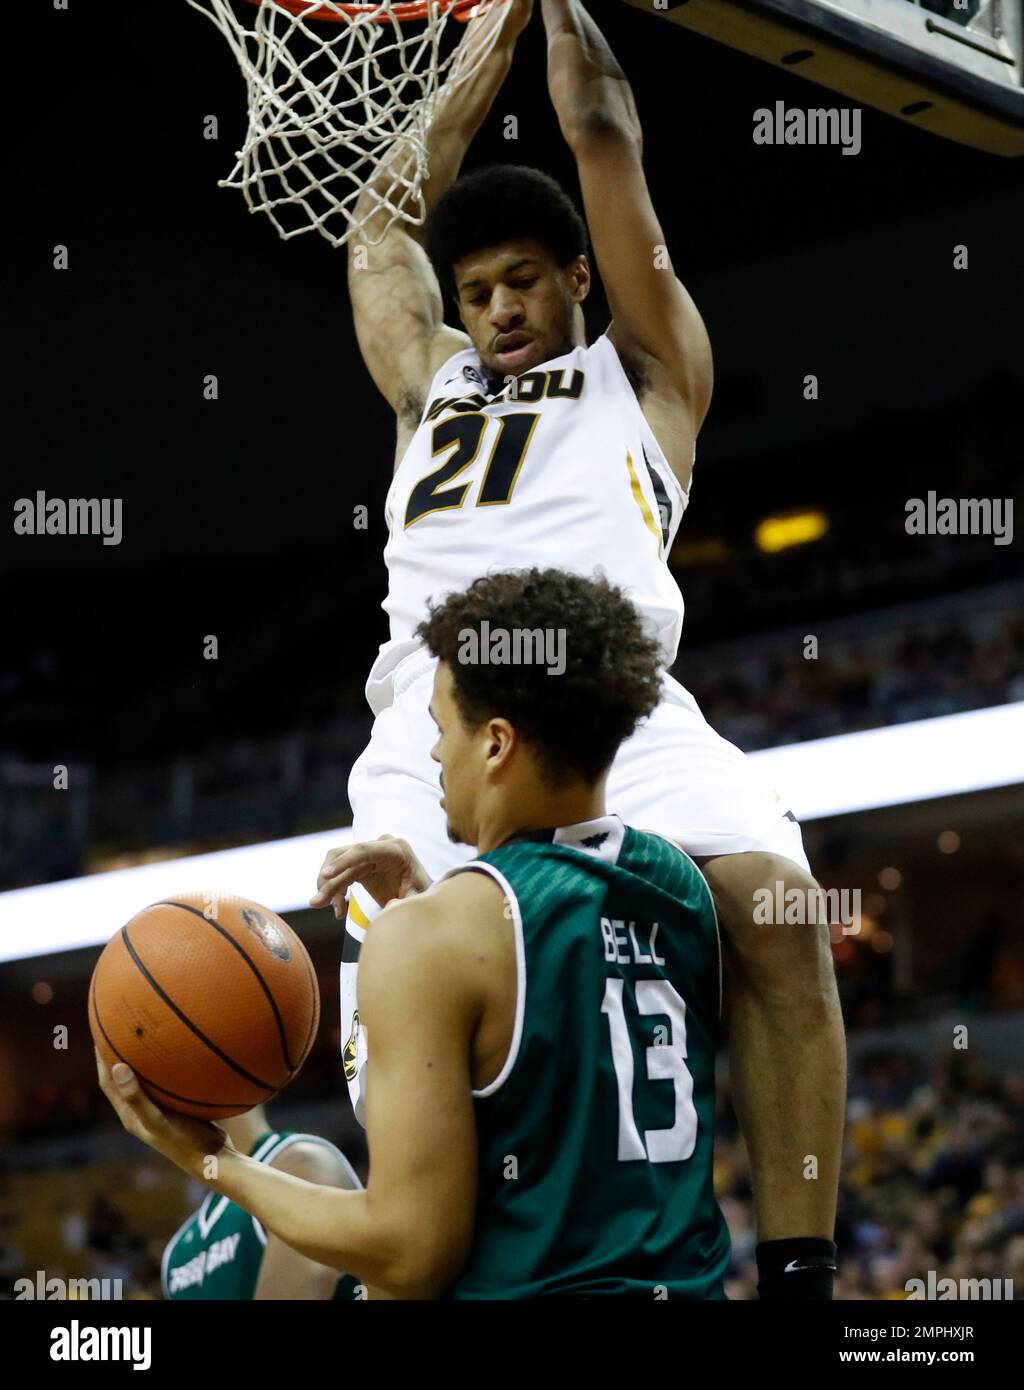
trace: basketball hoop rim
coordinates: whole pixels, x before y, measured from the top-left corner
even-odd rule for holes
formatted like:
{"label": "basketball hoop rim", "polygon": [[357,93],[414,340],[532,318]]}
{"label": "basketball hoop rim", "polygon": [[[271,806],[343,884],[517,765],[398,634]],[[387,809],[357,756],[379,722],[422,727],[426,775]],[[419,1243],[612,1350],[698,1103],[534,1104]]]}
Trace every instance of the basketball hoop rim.
{"label": "basketball hoop rim", "polygon": [[[336,3],[331,9],[323,5],[311,8],[313,0],[246,0],[256,7],[265,2],[304,20],[339,24],[379,9],[381,5],[374,3]],[[372,15],[371,22],[386,23],[391,19],[401,23],[425,19],[430,7],[430,0],[399,0],[389,11]],[[467,23],[482,0],[432,0],[437,8],[462,23]]]}

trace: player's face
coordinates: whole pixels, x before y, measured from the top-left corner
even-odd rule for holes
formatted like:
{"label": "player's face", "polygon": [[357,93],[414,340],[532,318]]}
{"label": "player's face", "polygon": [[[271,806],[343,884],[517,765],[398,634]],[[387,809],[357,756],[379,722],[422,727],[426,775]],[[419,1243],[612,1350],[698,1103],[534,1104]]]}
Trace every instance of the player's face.
{"label": "player's face", "polygon": [[438,730],[438,736],[430,754],[441,766],[442,807],[446,815],[448,836],[455,843],[475,843],[475,790],[480,770],[478,756],[479,739],[463,720],[454,699],[452,674],[447,665],[441,662],[436,672],[430,711]]}
{"label": "player's face", "polygon": [[586,257],[582,255],[565,267],[558,266],[552,253],[531,238],[506,242],[465,257],[455,264],[455,280],[461,319],[486,369],[500,376],[518,376],[541,363],[569,351],[572,345],[573,311],[588,293],[590,281]]}

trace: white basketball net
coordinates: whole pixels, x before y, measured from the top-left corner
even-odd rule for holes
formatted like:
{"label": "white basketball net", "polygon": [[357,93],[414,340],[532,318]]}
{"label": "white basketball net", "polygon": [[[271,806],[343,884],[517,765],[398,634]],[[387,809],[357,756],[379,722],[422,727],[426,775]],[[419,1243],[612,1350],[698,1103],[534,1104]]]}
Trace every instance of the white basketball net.
{"label": "white basketball net", "polygon": [[[231,173],[218,186],[241,189],[251,212],[265,212],[284,240],[315,230],[337,248],[373,217],[371,244],[377,244],[397,217],[417,225],[425,219],[421,186],[428,174],[427,137],[441,95],[470,80],[491,51],[510,6],[502,2],[482,6],[458,44],[444,57],[439,43],[452,15],[432,0],[423,19],[403,24],[393,16],[394,0],[368,3],[352,16],[333,0],[297,0],[297,15],[270,0],[252,4],[228,0],[186,0],[189,5],[213,21],[232,47],[248,87],[248,131]],[[390,150],[385,185],[374,179],[374,193],[357,208],[356,203],[383,156]],[[339,22],[307,18],[316,11],[339,15]]]}

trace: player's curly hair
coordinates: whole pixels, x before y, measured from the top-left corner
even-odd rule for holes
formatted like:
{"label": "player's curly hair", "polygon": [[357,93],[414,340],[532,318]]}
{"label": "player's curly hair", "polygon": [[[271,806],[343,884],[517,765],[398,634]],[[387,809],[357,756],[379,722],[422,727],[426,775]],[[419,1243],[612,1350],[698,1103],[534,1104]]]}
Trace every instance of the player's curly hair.
{"label": "player's curly hair", "polygon": [[515,165],[489,166],[460,177],[442,194],[428,216],[425,229],[425,247],[443,289],[454,294],[454,265],[466,255],[516,238],[532,238],[549,249],[560,268],[589,249],[585,222],[571,199],[551,176],[532,167]]}
{"label": "player's curly hair", "polygon": [[[429,614],[416,631],[433,655],[450,666],[454,698],[463,721],[472,729],[493,716],[505,717],[538,753],[543,766],[554,781],[568,772],[593,785],[610,765],[619,746],[659,702],[661,659],[658,643],[645,633],[638,611],[621,590],[601,576],[586,578],[553,568],[534,568],[491,573],[437,604],[428,603]],[[511,665],[479,660],[484,637],[501,629],[510,634],[563,633],[564,671],[555,675],[539,660]]]}

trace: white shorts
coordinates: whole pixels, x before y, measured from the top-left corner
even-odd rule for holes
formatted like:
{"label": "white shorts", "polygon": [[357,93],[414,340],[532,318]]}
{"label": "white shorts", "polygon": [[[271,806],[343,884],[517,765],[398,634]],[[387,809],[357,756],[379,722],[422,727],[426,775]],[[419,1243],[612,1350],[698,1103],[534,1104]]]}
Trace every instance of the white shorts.
{"label": "white shorts", "polygon": [[[680,844],[694,858],[759,850],[788,858],[809,872],[798,822],[748,758],[709,726],[692,696],[672,677],[663,675],[663,698],[647,721],[620,748],[608,778],[606,807],[634,828],[656,832]],[[407,840],[433,879],[475,856],[475,848],[450,842],[440,801],[439,765],[429,757],[437,732],[428,711],[436,662],[422,649],[406,657],[394,672],[394,700],[375,719],[369,743],[353,767],[348,784],[355,841],[370,840],[387,833]],[[379,910],[370,896],[359,886],[350,892],[348,921],[341,971],[341,1016],[346,1076],[357,1117],[362,1119],[362,1073],[366,1057],[365,1036],[357,1017],[356,964],[366,925]]]}

